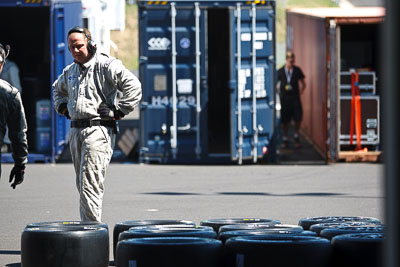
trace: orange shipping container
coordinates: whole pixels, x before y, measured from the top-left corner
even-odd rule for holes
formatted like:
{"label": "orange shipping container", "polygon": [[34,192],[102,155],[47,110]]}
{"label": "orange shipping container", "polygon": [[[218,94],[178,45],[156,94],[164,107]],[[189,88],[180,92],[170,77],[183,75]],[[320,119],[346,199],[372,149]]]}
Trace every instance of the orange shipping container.
{"label": "orange shipping container", "polygon": [[[380,77],[379,55],[380,51],[380,32],[385,13],[384,7],[364,7],[347,9],[339,8],[296,8],[287,10],[287,50],[293,51],[296,56],[296,62],[302,69],[306,76],[307,89],[301,97],[304,113],[301,132],[313,145],[316,150],[328,161],[337,161],[341,147],[339,142],[340,124],[340,72],[347,71],[351,69],[367,69],[376,72],[376,77]],[[379,78],[376,84],[376,95],[380,96]]]}

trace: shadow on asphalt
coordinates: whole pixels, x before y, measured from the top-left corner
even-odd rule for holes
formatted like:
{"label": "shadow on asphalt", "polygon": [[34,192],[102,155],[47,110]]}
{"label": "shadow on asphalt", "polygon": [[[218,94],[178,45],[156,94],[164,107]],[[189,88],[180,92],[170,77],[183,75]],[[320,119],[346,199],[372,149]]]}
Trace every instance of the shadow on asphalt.
{"label": "shadow on asphalt", "polygon": [[307,192],[301,193],[281,194],[277,194],[265,192],[218,192],[209,194],[207,193],[203,193],[181,192],[148,192],[144,193],[139,193],[145,195],[152,195],[175,196],[207,196],[211,195],[244,196],[254,196],[277,197],[333,197],[344,198],[367,199],[378,199],[383,197],[367,196],[357,196],[346,194],[341,193],[321,192]]}
{"label": "shadow on asphalt", "polygon": [[0,255],[20,255],[21,253],[21,251],[17,250],[0,250]]}
{"label": "shadow on asphalt", "polygon": [[[319,197],[340,196],[345,196],[346,194],[337,193],[321,192],[310,192],[304,193],[282,194],[275,194],[263,192],[217,192],[216,195],[230,195],[251,196],[285,196],[283,197],[289,196],[310,197],[308,196]],[[181,192],[150,192],[146,193],[142,193],[142,194],[151,195],[156,195],[177,196],[181,196],[202,195],[210,195],[208,194],[195,193]]]}
{"label": "shadow on asphalt", "polygon": [[21,267],[21,263],[13,263],[5,265],[7,267]]}
{"label": "shadow on asphalt", "polygon": [[166,195],[177,196],[194,195],[202,195],[198,193],[176,192],[150,192],[148,193],[144,193],[142,194],[151,195]]}
{"label": "shadow on asphalt", "polygon": [[239,195],[244,196],[248,195],[265,196],[285,196],[283,197],[292,196],[298,196],[303,197],[303,196],[307,197],[311,196],[312,197],[322,197],[339,196],[343,196],[347,194],[335,193],[316,192],[304,193],[284,194],[275,194],[259,192],[221,192],[217,194],[224,195]]}

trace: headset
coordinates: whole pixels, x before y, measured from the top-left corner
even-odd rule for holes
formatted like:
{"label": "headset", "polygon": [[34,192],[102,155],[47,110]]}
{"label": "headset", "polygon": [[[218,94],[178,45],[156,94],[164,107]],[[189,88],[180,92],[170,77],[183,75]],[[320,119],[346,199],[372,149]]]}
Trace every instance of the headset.
{"label": "headset", "polygon": [[[0,43],[0,64],[6,63],[5,62],[7,57],[8,57],[10,50],[10,45],[5,45],[4,47],[4,45]],[[3,59],[3,50],[5,52],[5,56]]]}
{"label": "headset", "polygon": [[[79,26],[75,26],[68,31],[68,38],[70,34],[75,33],[75,32],[84,34],[88,42],[88,51],[90,54],[94,54],[95,53],[97,49],[97,45],[96,44],[91,38],[90,32],[85,28]],[[69,45],[68,48],[70,51]]]}

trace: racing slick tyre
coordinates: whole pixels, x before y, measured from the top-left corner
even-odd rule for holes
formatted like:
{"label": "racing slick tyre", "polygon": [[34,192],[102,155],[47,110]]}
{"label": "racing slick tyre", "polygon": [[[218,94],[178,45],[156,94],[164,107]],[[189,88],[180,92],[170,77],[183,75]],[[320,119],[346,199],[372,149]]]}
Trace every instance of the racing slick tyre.
{"label": "racing slick tyre", "polygon": [[200,222],[201,227],[202,226],[208,226],[212,227],[215,231],[217,233],[219,232],[219,228],[226,225],[248,224],[269,224],[271,225],[280,224],[280,221],[271,219],[250,218],[235,218],[233,219],[218,219],[204,220]]}
{"label": "racing slick tyre", "polygon": [[191,221],[179,220],[132,220],[130,221],[125,221],[117,223],[114,227],[113,232],[113,254],[115,259],[116,257],[116,248],[118,241],[119,235],[120,233],[128,230],[133,227],[144,227],[158,225],[188,225],[195,226],[195,223]]}
{"label": "racing slick tyre", "polygon": [[383,254],[384,234],[376,233],[363,233],[359,234],[353,234],[343,235],[337,236],[332,239],[333,259],[332,267],[374,267],[383,266]]}
{"label": "racing slick tyre", "polygon": [[200,226],[192,228],[181,228],[159,227],[154,227],[145,229],[141,229],[131,228],[127,231],[120,233],[118,241],[119,242],[123,240],[134,238],[138,238],[161,237],[197,237],[215,239],[217,238],[217,234],[215,232],[211,227],[203,226]]}
{"label": "racing slick tyre", "polygon": [[307,236],[285,236],[272,236],[268,237],[258,236],[252,236],[234,237],[227,240],[225,244],[225,253],[224,258],[226,267],[233,267],[237,266],[248,267],[260,267],[264,266],[283,267],[291,266],[302,267],[324,267],[329,266],[331,255],[331,245],[329,240],[323,238]]}
{"label": "racing slick tyre", "polygon": [[336,225],[338,226],[333,226],[326,228],[320,232],[320,237],[326,238],[330,240],[334,237],[340,235],[350,234],[367,233],[373,234],[376,233],[381,233],[383,234],[385,230],[385,226],[383,225],[372,225],[356,226]]}
{"label": "racing slick tyre", "polygon": [[363,222],[377,224],[381,223],[379,219],[370,217],[364,217],[344,216],[330,216],[326,217],[312,217],[300,219],[299,224],[301,226],[305,229],[303,230],[309,230],[311,226],[311,225],[315,224],[328,223],[351,222]]}
{"label": "racing slick tyre", "polygon": [[61,227],[80,226],[84,226],[96,228],[106,228],[108,231],[108,225],[104,223],[97,222],[91,221],[55,221],[51,222],[43,222],[31,223],[26,225],[26,228],[34,228],[47,227],[56,228]]}
{"label": "racing slick tyre", "polygon": [[69,266],[102,267],[108,267],[109,263],[109,237],[107,228],[82,226],[70,226],[66,227],[58,227],[54,228],[50,227],[36,227],[25,228],[22,234],[21,241],[21,263],[23,267],[60,267]]}
{"label": "racing slick tyre", "polygon": [[175,237],[169,237],[155,238],[141,238],[124,240],[119,242],[117,246],[117,254],[116,267],[129,267],[133,266],[144,267],[152,267],[156,266],[169,267],[219,267],[221,263],[222,251],[222,244],[219,240],[203,238]]}
{"label": "racing slick tyre", "polygon": [[285,236],[317,236],[315,232],[307,231],[300,231],[302,232],[294,231],[285,231],[273,229],[267,230],[269,229],[265,229],[261,230],[247,230],[233,231],[221,232],[218,237],[218,239],[225,243],[229,238],[243,236],[261,236],[266,238],[271,237],[284,235]]}
{"label": "racing slick tyre", "polygon": [[252,230],[256,231],[260,230],[278,230],[284,231],[299,232],[304,231],[302,227],[297,225],[279,224],[266,224],[262,223],[258,224],[259,223],[254,223],[252,224],[243,224],[229,225],[221,226],[219,229],[219,233],[221,233],[227,231],[231,231]]}
{"label": "racing slick tyre", "polygon": [[371,225],[371,224],[364,222],[340,222],[336,223],[327,223],[315,224],[311,226],[309,230],[314,232],[319,236],[321,231],[332,226],[339,226],[337,225],[346,226],[362,226]]}

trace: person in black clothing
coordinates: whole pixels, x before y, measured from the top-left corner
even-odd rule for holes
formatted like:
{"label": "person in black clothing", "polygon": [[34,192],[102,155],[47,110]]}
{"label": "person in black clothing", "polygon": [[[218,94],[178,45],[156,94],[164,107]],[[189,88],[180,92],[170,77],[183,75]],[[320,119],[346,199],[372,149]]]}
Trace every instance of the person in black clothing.
{"label": "person in black clothing", "polygon": [[294,137],[296,148],[300,148],[299,131],[303,114],[302,106],[300,96],[304,91],[306,87],[305,80],[304,82],[305,76],[300,68],[294,65],[295,61],[295,55],[291,52],[286,52],[286,64],[278,70],[277,85],[277,89],[280,96],[281,104],[281,119],[283,130],[282,148],[286,148],[288,145],[288,133],[291,120],[293,119],[295,123],[295,132]]}
{"label": "person in black clothing", "polygon": [[[27,125],[23,106],[20,93],[18,89],[12,86],[4,80],[0,79],[0,147],[2,147],[6,131],[6,126],[8,126],[8,135],[11,142],[12,152],[12,156],[14,160],[14,166],[11,171],[9,178],[9,181],[13,189],[24,181],[25,167],[27,162],[28,148],[26,133],[27,131]],[[6,59],[10,50],[10,46],[0,44],[0,73],[1,73],[6,62]],[[0,178],[1,176],[1,150],[0,152]]]}

